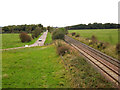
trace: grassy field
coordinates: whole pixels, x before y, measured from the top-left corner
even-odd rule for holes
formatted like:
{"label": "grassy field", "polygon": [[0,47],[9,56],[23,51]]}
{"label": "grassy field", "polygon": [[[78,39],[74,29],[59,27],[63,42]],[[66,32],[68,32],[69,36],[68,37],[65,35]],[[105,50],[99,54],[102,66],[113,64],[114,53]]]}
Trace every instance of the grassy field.
{"label": "grassy field", "polygon": [[48,32],[46,39],[45,44],[48,44],[52,42],[52,36],[50,32]]}
{"label": "grassy field", "polygon": [[[53,44],[48,46],[36,47],[20,49],[13,50],[3,51],[2,56],[2,87],[5,88],[75,88],[79,86],[81,88],[95,88],[114,87],[113,85],[106,80],[98,73],[87,63],[85,59],[82,58],[77,56],[79,54],[75,52],[74,51],[76,50],[69,49],[73,51],[68,54],[67,53],[64,57],[65,63],[56,53],[56,49]],[[68,67],[69,69],[66,68]],[[66,65],[67,63],[67,67]]]}
{"label": "grassy field", "polygon": [[79,34],[80,34],[80,36],[89,38],[93,35],[95,35],[99,41],[103,41],[108,42],[111,44],[117,44],[118,42],[118,29],[91,29],[89,30],[69,30],[69,33],[75,32]]}
{"label": "grassy field", "polygon": [[34,43],[42,34],[37,38],[36,38],[31,41],[27,43],[23,43],[20,41],[19,34],[2,34],[2,47],[3,49],[7,48],[20,47],[25,45],[29,45]]}
{"label": "grassy field", "polygon": [[68,78],[67,72],[64,67],[62,63],[61,64],[61,59],[56,53],[56,49],[55,49],[52,44],[51,46],[43,47],[37,47],[21,49],[15,50],[3,51],[2,58],[3,56],[2,65],[2,72],[3,78],[2,84],[3,88],[39,88],[56,88],[69,87],[70,89],[70,86]]}
{"label": "grassy field", "polygon": [[[117,59],[120,60],[118,56],[118,54],[116,50],[116,45],[118,42],[118,30],[116,29],[100,29],[96,30],[96,29],[94,30],[69,30],[69,32],[68,36],[69,36],[77,40],[90,46],[91,47],[92,47],[110,56],[112,56],[112,57]],[[89,38],[93,35],[95,35],[97,38],[97,43],[93,43],[92,45],[91,41],[93,40],[89,41],[88,37]],[[80,37],[76,37],[71,35],[72,32],[76,32],[76,36],[78,34],[80,34]],[[104,43],[103,47],[101,46],[100,48],[100,42]]]}
{"label": "grassy field", "polygon": [[0,49],[2,49],[2,34],[0,34]]}

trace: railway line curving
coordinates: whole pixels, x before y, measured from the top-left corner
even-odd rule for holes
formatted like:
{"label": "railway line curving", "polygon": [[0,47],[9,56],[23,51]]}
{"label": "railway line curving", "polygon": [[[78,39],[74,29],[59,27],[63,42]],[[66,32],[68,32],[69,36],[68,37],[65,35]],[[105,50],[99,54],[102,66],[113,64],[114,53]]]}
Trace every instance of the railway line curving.
{"label": "railway line curving", "polygon": [[88,46],[87,45],[80,42],[66,35],[65,37],[65,41],[76,49],[86,58],[87,58],[87,60],[97,68],[106,78],[113,82],[119,87],[120,87],[120,71],[119,73],[120,67],[120,61],[118,61],[118,60],[111,57],[103,53]]}

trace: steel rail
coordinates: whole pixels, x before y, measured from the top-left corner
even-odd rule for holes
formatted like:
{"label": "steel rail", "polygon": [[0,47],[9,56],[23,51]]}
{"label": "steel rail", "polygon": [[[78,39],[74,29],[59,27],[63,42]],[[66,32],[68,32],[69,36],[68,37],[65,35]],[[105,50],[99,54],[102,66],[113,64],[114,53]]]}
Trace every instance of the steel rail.
{"label": "steel rail", "polygon": [[[97,62],[93,62],[90,58],[82,53],[82,55],[83,55],[93,63],[94,63],[95,67],[96,66],[105,73],[117,83],[117,85],[120,85],[120,80],[119,82],[120,75],[119,71],[117,71],[112,67],[111,67],[106,63],[101,60],[97,59],[97,57],[95,56],[97,56],[102,59],[105,60],[113,65],[113,66],[118,68],[119,70],[119,65],[120,62],[118,60],[114,59],[111,57],[102,53],[101,52],[94,49],[76,40],[67,36],[65,36],[65,41],[69,44],[75,48],[79,51],[82,50],[82,52],[86,53],[88,55],[97,61]],[[107,68],[105,71],[105,69],[100,67],[100,66],[96,64],[98,62],[102,65],[106,68]],[[93,52],[93,55],[89,53],[88,52],[89,50],[92,54]],[[114,63],[112,62],[114,62],[118,63],[118,65],[117,65]],[[111,62],[109,61],[110,59],[111,61]],[[106,59],[107,57],[107,61]],[[108,69],[108,71],[106,70]],[[115,76],[117,77],[114,77]]]}

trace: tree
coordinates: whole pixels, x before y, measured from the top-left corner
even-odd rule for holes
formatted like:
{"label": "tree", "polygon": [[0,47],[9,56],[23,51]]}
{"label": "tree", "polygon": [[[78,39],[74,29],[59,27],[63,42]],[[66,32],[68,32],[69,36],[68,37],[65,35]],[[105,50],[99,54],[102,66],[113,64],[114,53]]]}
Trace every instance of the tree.
{"label": "tree", "polygon": [[32,38],[37,38],[40,34],[42,32],[40,27],[36,27],[36,28],[32,33]]}
{"label": "tree", "polygon": [[60,29],[60,28],[56,30],[52,33],[52,38],[53,40],[57,39],[61,39],[64,40],[65,32],[64,33],[63,29]]}
{"label": "tree", "polygon": [[19,34],[21,35],[19,36],[21,40],[21,42],[27,42],[31,41],[31,38],[27,33],[23,32]]}
{"label": "tree", "polygon": [[10,31],[8,27],[6,26],[2,28],[3,31],[7,33],[11,32]]}

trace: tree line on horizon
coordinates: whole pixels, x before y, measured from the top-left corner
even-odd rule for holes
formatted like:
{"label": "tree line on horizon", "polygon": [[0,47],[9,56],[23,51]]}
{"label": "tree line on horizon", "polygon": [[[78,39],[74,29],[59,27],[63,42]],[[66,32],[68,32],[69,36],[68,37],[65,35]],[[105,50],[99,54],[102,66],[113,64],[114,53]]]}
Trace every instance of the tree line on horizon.
{"label": "tree line on horizon", "polygon": [[[29,25],[25,24],[26,25],[11,25],[2,27],[2,33],[19,33],[23,32],[32,33],[36,28],[40,28],[41,32],[44,30],[46,30],[46,27],[42,27],[44,26],[41,24],[33,24]],[[92,23],[94,24],[89,23],[88,25],[86,24],[81,24],[69,26],[64,27],[68,30],[73,30],[76,29],[74,30],[81,29],[116,29],[120,28],[120,24],[110,23],[104,23],[106,24],[98,23]],[[48,26],[47,29],[50,29],[50,33],[54,27],[52,27]]]}
{"label": "tree line on horizon", "polygon": [[110,23],[104,23],[106,24],[98,23],[92,23],[94,24],[89,23],[88,25],[86,24],[80,24],[76,25],[68,26],[65,27],[69,30],[72,30],[77,29],[75,30],[80,29],[116,29],[120,28],[120,24]]}
{"label": "tree line on horizon", "polygon": [[31,33],[35,30],[37,29],[35,28],[39,28],[41,31],[42,32],[44,30],[46,30],[45,26],[44,28],[42,24],[33,24],[29,25],[25,24],[26,25],[11,25],[2,27],[2,33],[19,33],[24,32]]}

